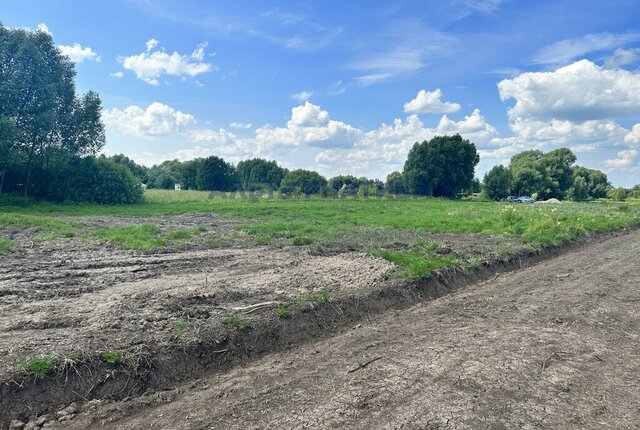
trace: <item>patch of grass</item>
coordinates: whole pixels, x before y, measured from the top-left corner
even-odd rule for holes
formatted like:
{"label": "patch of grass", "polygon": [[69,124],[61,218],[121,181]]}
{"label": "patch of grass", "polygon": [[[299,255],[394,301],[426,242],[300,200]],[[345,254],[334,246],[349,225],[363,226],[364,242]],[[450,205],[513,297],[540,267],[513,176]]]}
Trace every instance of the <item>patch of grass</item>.
{"label": "patch of grass", "polygon": [[0,237],[0,254],[7,250],[11,249],[14,245],[14,242],[10,240],[6,239]]}
{"label": "patch of grass", "polygon": [[193,237],[202,232],[201,227],[196,228],[189,230],[174,230],[163,234],[159,228],[152,224],[137,225],[115,228],[99,229],[92,231],[89,236],[118,243],[123,249],[129,249],[148,250],[172,246],[178,246],[184,244]]}
{"label": "patch of grass", "polygon": [[100,353],[100,358],[105,362],[108,364],[112,365],[116,365],[121,363],[123,355],[122,352],[109,350],[110,351],[104,351]]}
{"label": "patch of grass", "polygon": [[257,235],[254,240],[259,245],[268,245],[272,243],[272,237],[268,235]]}
{"label": "patch of grass", "polygon": [[313,294],[309,293],[305,293],[298,295],[295,299],[296,301],[301,302],[313,303],[319,300],[319,297]]}
{"label": "patch of grass", "polygon": [[[557,205],[519,204],[507,205],[503,202],[490,202],[433,198],[325,199],[316,198],[294,199],[247,199],[213,196],[209,193],[193,191],[146,190],[144,203],[128,205],[55,204],[0,196],[0,226],[13,225],[39,229],[39,237],[47,239],[77,234],[82,224],[67,221],[58,215],[87,216],[152,216],[204,212],[214,212],[223,218],[243,221],[235,227],[245,234],[253,236],[257,244],[267,244],[270,238],[287,238],[298,246],[314,244],[330,249],[329,245],[363,231],[382,232],[393,238],[395,231],[410,231],[416,234],[431,233],[478,234],[497,235],[509,238],[511,243],[538,246],[558,245],[595,232],[607,232],[640,223],[640,201],[628,201],[623,204],[606,201],[577,203],[567,202]],[[184,230],[164,234],[150,226],[145,227],[135,226],[118,229],[105,229],[87,233],[88,237],[96,237],[114,241],[125,248],[148,249],[182,244],[199,232]],[[357,249],[373,249],[377,252],[400,252],[406,255],[405,262],[407,266],[417,266],[410,261],[417,260],[418,255],[433,254],[430,243],[414,243],[406,249],[376,241],[379,236],[374,234],[366,244],[361,244]],[[225,245],[208,242],[208,246],[219,247]],[[400,260],[399,255],[389,255],[391,259]],[[426,273],[428,269],[408,272]]]}
{"label": "patch of grass", "polygon": [[236,315],[232,315],[223,320],[223,324],[229,326],[237,328],[242,329],[246,328],[250,326],[249,322],[245,319]]}
{"label": "patch of grass", "polygon": [[277,316],[281,319],[285,319],[289,317],[290,315],[289,309],[287,304],[285,303],[279,303],[277,308],[276,311]]}
{"label": "patch of grass", "polygon": [[400,276],[408,278],[429,278],[433,270],[446,267],[457,267],[461,264],[454,258],[446,256],[426,256],[422,253],[408,252],[397,252],[383,251],[376,254],[400,267]]}
{"label": "patch of grass", "polygon": [[301,246],[308,245],[312,243],[313,243],[313,239],[312,239],[308,237],[295,237],[292,242],[294,246]]}
{"label": "patch of grass", "polygon": [[211,238],[207,239],[206,238],[204,242],[207,247],[215,249],[222,248],[223,248],[229,245],[231,241],[229,238],[225,237],[217,237],[215,238]]}
{"label": "patch of grass", "polygon": [[33,376],[37,379],[42,379],[49,373],[53,372],[56,368],[56,364],[57,354],[53,353],[48,354],[42,354],[36,357],[30,359],[19,365],[20,369],[28,374]]}
{"label": "patch of grass", "polygon": [[328,304],[330,301],[330,295],[329,291],[325,289],[326,290],[322,290],[319,297],[322,302],[326,304]]}

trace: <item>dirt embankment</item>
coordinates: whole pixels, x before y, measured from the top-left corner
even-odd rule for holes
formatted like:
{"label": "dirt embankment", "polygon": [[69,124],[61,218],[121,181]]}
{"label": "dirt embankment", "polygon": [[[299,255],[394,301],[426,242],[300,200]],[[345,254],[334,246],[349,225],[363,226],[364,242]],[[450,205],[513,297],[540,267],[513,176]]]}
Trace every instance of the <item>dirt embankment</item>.
{"label": "dirt embankment", "polygon": [[637,307],[640,302],[640,235],[637,230],[597,242],[518,271],[501,274],[438,299],[422,303],[403,311],[392,311],[373,316],[342,334],[268,356],[223,374],[215,374],[162,393],[149,392],[141,398],[88,403],[73,421],[55,424],[54,428],[144,429],[149,428],[195,429],[304,428],[513,429],[640,429],[640,314]]}

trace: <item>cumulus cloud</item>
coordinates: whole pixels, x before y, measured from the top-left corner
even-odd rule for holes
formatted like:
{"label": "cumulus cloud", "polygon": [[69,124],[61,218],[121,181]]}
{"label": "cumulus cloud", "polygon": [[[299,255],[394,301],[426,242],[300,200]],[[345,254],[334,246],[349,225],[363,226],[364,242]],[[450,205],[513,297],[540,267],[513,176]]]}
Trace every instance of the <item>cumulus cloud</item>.
{"label": "cumulus cloud", "polygon": [[610,168],[622,168],[629,167],[632,165],[638,154],[638,150],[631,149],[617,152],[617,158],[613,159],[606,160],[604,164]]}
{"label": "cumulus cloud", "polygon": [[140,54],[128,56],[119,59],[125,69],[133,71],[138,79],[140,79],[152,85],[158,85],[162,76],[167,75],[182,77],[194,77],[211,71],[213,66],[209,63],[203,62],[207,45],[205,42],[201,44],[189,55],[182,55],[175,51],[170,54],[162,50],[155,50],[158,44],[157,39],[150,39],[146,44],[147,51]]}
{"label": "cumulus cloud", "polygon": [[292,108],[291,118],[287,123],[287,128],[280,128],[267,125],[256,130],[256,140],[260,148],[268,148],[278,145],[298,146],[305,145],[320,147],[345,146],[352,145],[362,131],[340,121],[331,120],[327,111],[323,110],[318,106],[307,101],[302,105]]}
{"label": "cumulus cloud", "polygon": [[588,53],[615,49],[635,41],[640,40],[640,33],[610,34],[612,33],[594,33],[575,38],[562,40],[548,46],[539,51],[534,58],[534,62],[539,64],[558,65],[566,64],[571,61]]}
{"label": "cumulus cloud", "polygon": [[123,77],[124,75],[121,71],[111,72],[110,75],[111,77],[118,78],[118,79]]}
{"label": "cumulus cloud", "polygon": [[517,102],[508,111],[509,118],[515,120],[524,118],[528,119],[547,120],[554,119],[580,121],[636,115],[640,108],[640,72],[632,72],[621,69],[605,69],[587,60],[582,60],[550,72],[536,72],[524,73],[514,78],[501,81],[498,85],[500,96],[503,101],[513,98]]}
{"label": "cumulus cloud", "polygon": [[291,95],[292,99],[301,103],[306,101],[312,97],[313,96],[313,92],[309,91],[304,91]]}
{"label": "cumulus cloud", "polygon": [[75,43],[72,45],[58,45],[58,49],[62,52],[62,54],[68,57],[75,63],[81,63],[86,60],[99,62],[101,61],[101,57],[89,47],[82,47],[79,43]]}
{"label": "cumulus cloud", "polygon": [[640,145],[640,123],[636,123],[629,132],[625,135],[624,140],[625,143],[629,145],[634,146]]}
{"label": "cumulus cloud", "polygon": [[436,89],[435,91],[425,91],[424,89],[419,91],[416,97],[412,100],[404,104],[404,112],[411,113],[452,113],[457,112],[462,108],[458,103],[444,102],[440,100],[442,94],[440,89]]}
{"label": "cumulus cloud", "polygon": [[166,136],[180,132],[184,127],[196,123],[192,115],[178,111],[167,105],[158,102],[154,102],[144,109],[134,105],[132,105],[122,110],[115,108],[103,111],[102,117],[107,127],[112,127],[125,134],[142,137]]}

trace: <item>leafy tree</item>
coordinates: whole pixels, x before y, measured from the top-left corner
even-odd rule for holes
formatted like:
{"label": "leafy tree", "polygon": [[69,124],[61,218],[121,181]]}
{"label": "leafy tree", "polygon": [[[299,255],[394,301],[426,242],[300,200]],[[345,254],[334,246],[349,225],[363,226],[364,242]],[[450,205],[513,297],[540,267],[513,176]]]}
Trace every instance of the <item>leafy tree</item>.
{"label": "leafy tree", "polygon": [[490,171],[486,173],[483,180],[484,188],[484,193],[489,199],[496,200],[500,200],[506,198],[510,193],[512,185],[512,176],[510,170],[502,165],[498,165],[493,167]]}
{"label": "leafy tree", "polygon": [[576,176],[574,179],[573,185],[567,192],[567,198],[576,201],[583,201],[589,199],[589,188],[588,184],[586,180],[583,176]]}
{"label": "leafy tree", "polygon": [[448,197],[453,197],[457,195],[464,189],[469,187],[474,177],[474,169],[479,161],[479,156],[473,143],[456,134],[452,136],[437,136],[428,141],[414,144],[408,155],[403,172],[409,191],[415,194]]}
{"label": "leafy tree", "polygon": [[244,190],[252,191],[264,187],[272,189],[277,189],[280,185],[282,180],[288,171],[281,167],[274,161],[270,161],[258,158],[253,159],[239,162],[236,169],[239,182]]}
{"label": "leafy tree", "polygon": [[183,189],[196,190],[198,189],[197,184],[197,176],[199,169],[201,169],[203,158],[199,158],[193,160],[182,162],[179,168],[180,170],[181,184]]}
{"label": "leafy tree", "polygon": [[286,194],[294,194],[299,192],[308,195],[317,194],[321,192],[323,188],[327,186],[327,180],[316,172],[301,169],[297,169],[290,172],[283,178],[281,186],[281,191]]}
{"label": "leafy tree", "polygon": [[387,176],[385,186],[387,193],[394,194],[405,194],[407,191],[404,177],[403,177],[402,173],[396,171],[391,173]]}
{"label": "leafy tree", "polygon": [[174,160],[164,160],[161,164],[152,166],[147,173],[148,180],[147,185],[152,188],[173,189],[175,183],[182,183],[182,163],[176,159]]}
{"label": "leafy tree", "polygon": [[613,188],[609,191],[607,197],[613,200],[622,201],[626,200],[629,196],[629,191],[622,187],[616,187],[618,188]]}
{"label": "leafy tree", "polygon": [[580,166],[572,166],[572,172],[574,183],[572,188],[570,188],[568,193],[569,197],[575,200],[585,200],[589,198],[603,198],[607,196],[607,193],[611,186],[606,175],[602,172],[598,170],[590,169]]}
{"label": "leafy tree", "polygon": [[149,169],[145,166],[139,165],[127,156],[123,154],[119,154],[108,157],[109,159],[117,164],[122,165],[128,168],[132,173],[142,183],[146,184],[148,180],[148,173]]}
{"label": "leafy tree", "polygon": [[553,198],[564,199],[573,184],[573,173],[571,166],[576,160],[575,156],[568,148],[560,148],[547,153],[537,150],[525,151],[512,157],[510,168],[513,179],[513,186],[512,193],[520,195],[536,195],[543,199]]}
{"label": "leafy tree", "polygon": [[236,183],[236,172],[234,166],[227,163],[221,158],[216,156],[212,156],[201,160],[198,166],[196,176],[196,185],[199,190],[216,191],[229,191],[233,190]]}
{"label": "leafy tree", "polygon": [[[59,156],[61,150],[72,156],[92,155],[101,149],[105,142],[104,127],[100,119],[101,109],[99,96],[92,91],[79,98],[75,93],[75,65],[56,48],[50,35],[42,31],[31,32],[6,28],[0,25],[0,122],[11,129],[9,145],[20,163],[24,165],[24,179],[23,190],[26,197],[32,185],[32,174],[34,166],[41,169],[50,167],[52,152]],[[62,156],[63,161],[69,159]]]}
{"label": "leafy tree", "polygon": [[634,186],[629,190],[629,194],[628,192],[630,198],[639,199],[640,199],[640,184]]}

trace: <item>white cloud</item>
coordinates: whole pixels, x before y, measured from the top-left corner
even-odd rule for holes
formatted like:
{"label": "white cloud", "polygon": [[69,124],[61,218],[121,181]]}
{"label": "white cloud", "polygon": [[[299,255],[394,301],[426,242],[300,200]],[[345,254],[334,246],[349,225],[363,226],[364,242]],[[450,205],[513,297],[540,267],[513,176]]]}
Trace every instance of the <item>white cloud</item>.
{"label": "white cloud", "polygon": [[485,140],[498,134],[495,128],[489,124],[481,114],[479,109],[475,109],[470,116],[465,116],[463,120],[456,122],[449,119],[447,115],[443,115],[438,125],[436,130],[438,134],[454,134],[458,133],[473,140],[481,139]]}
{"label": "white cloud", "polygon": [[119,59],[122,63],[125,69],[133,71],[137,78],[153,85],[158,85],[162,76],[167,75],[183,77],[193,77],[212,71],[212,65],[203,61],[205,55],[206,43],[202,43],[193,51],[191,55],[182,55],[174,51],[171,55],[163,50],[153,50],[157,47],[158,41],[154,39],[150,39],[147,43],[147,51],[137,55],[133,55]]}
{"label": "white cloud", "polygon": [[48,27],[45,23],[41,23],[37,25],[36,30],[47,34],[51,36],[52,36],[52,32],[51,32]]}
{"label": "white cloud", "polygon": [[633,149],[629,150],[618,151],[616,158],[607,160],[604,163],[606,167],[613,168],[622,168],[629,167],[632,165],[638,154],[638,150]]}
{"label": "white cloud", "polygon": [[373,73],[375,74],[370,74],[356,77],[355,79],[358,84],[362,86],[367,86],[387,80],[395,76],[391,73]]}
{"label": "white cloud", "polygon": [[159,42],[157,39],[153,38],[147,41],[145,45],[146,45],[147,52],[149,52],[156,48],[159,43]]}
{"label": "white cloud", "polygon": [[301,103],[305,102],[313,96],[313,92],[309,91],[304,91],[291,95],[292,99]]}
{"label": "white cloud", "polygon": [[640,145],[640,123],[636,123],[629,132],[625,135],[624,140],[625,143],[631,146],[635,146]]}
{"label": "white cloud", "polygon": [[72,45],[58,45],[58,49],[62,52],[63,55],[67,56],[75,63],[80,63],[86,60],[99,62],[101,61],[101,57],[89,47],[82,47],[79,43],[75,43]]}
{"label": "white cloud", "polygon": [[629,49],[617,48],[614,52],[610,57],[606,59],[604,63],[604,67],[609,68],[616,68],[621,66],[635,63],[640,61],[640,48],[635,48]]}
{"label": "white cloud", "polygon": [[124,75],[121,71],[111,72],[110,75],[111,77],[118,78],[118,79],[123,77]]}
{"label": "white cloud", "polygon": [[442,94],[440,89],[436,89],[435,91],[425,91],[424,89],[419,91],[416,97],[412,100],[404,104],[404,112],[411,113],[452,113],[457,112],[462,108],[458,103],[444,102],[440,100]]}
{"label": "white cloud", "polygon": [[498,85],[500,96],[503,101],[513,98],[517,101],[508,111],[509,119],[528,119],[549,120],[554,119],[580,121],[636,115],[640,109],[640,73],[617,69],[610,70],[602,68],[587,60],[582,60],[550,72],[538,72],[524,73],[514,78],[501,81]]}
{"label": "white cloud", "polygon": [[339,121],[331,120],[327,111],[323,110],[318,106],[307,101],[302,105],[293,108],[291,116],[286,128],[275,128],[270,125],[266,125],[256,130],[256,142],[263,151],[278,145],[299,146],[306,145],[320,147],[351,146],[362,132],[358,129]]}
{"label": "white cloud", "polygon": [[539,64],[558,65],[562,65],[567,63],[590,52],[612,50],[625,45],[628,43],[640,40],[640,33],[610,34],[612,33],[594,33],[585,35],[580,37],[559,41],[548,46],[539,51],[534,58],[534,62]]}
{"label": "white cloud", "polygon": [[245,123],[233,122],[229,124],[229,127],[239,129],[248,129],[252,128],[252,124],[250,123]]}
{"label": "white cloud", "polygon": [[158,102],[154,102],[144,109],[134,105],[132,105],[122,110],[115,108],[103,111],[102,117],[107,127],[116,129],[125,134],[142,137],[166,136],[180,132],[184,127],[196,123],[192,115],[178,111],[167,105]]}

